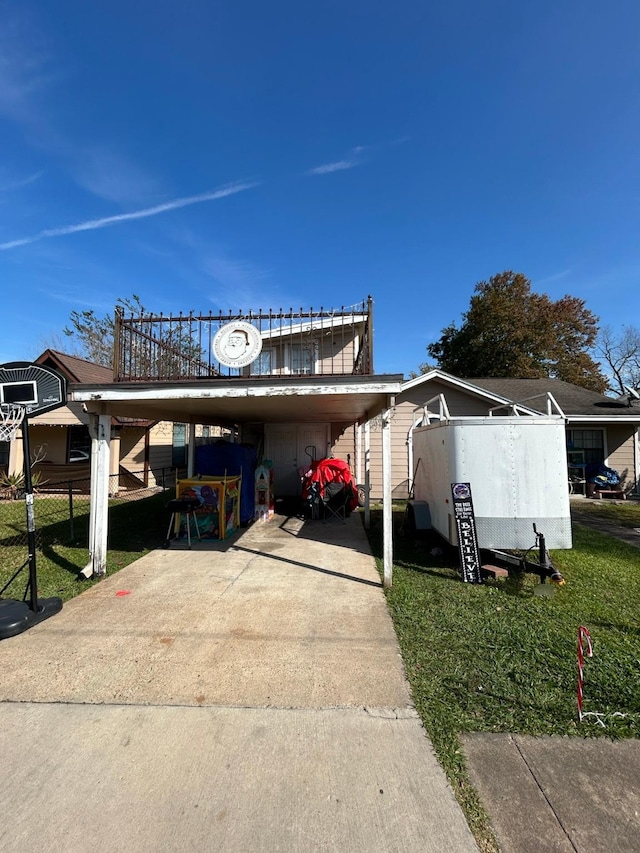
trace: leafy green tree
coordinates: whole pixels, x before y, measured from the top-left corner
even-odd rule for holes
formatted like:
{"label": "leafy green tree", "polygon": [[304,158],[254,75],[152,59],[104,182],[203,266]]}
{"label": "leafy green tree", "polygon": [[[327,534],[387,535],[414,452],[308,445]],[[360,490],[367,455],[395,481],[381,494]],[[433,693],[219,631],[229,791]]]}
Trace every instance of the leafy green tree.
{"label": "leafy green tree", "polygon": [[427,351],[441,369],[461,377],[558,378],[602,393],[608,386],[598,364],[589,354],[596,341],[598,333],[598,318],[586,308],[583,300],[567,295],[554,302],[546,294],[532,293],[530,280],[520,272],[504,271],[476,285],[461,326],[451,324],[443,329],[440,338],[427,346]]}

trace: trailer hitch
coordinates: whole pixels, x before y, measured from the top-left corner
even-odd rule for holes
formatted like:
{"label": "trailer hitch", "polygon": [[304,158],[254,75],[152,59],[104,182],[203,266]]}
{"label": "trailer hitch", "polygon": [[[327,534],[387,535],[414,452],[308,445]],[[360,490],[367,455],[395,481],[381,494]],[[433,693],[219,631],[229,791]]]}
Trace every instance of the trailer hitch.
{"label": "trailer hitch", "polygon": [[[520,571],[536,574],[540,577],[540,583],[543,584],[548,580],[552,583],[559,586],[566,583],[562,574],[554,567],[547,549],[544,535],[538,531],[534,522],[533,528],[537,543],[522,556],[491,550],[491,557],[494,562],[507,568],[512,567]],[[538,562],[527,559],[527,554],[536,546],[538,550]]]}
{"label": "trailer hitch", "polygon": [[544,534],[538,531],[535,523],[532,524],[538,547],[539,558],[538,569],[539,567],[540,582],[544,583],[547,578],[553,583],[560,585],[565,585],[565,580],[561,573],[553,566],[549,553],[547,549]]}

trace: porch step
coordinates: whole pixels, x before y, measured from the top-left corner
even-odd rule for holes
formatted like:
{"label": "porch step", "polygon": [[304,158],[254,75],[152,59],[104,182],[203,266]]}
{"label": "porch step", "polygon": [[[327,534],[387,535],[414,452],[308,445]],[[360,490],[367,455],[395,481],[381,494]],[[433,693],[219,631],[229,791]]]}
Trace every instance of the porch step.
{"label": "porch step", "polygon": [[604,489],[602,490],[595,490],[592,495],[588,496],[598,499],[602,499],[606,496],[616,499],[622,500],[626,500],[626,494],[623,490],[609,489]]}
{"label": "porch step", "polygon": [[508,569],[494,565],[489,564],[481,565],[481,570],[483,574],[487,576],[496,578],[501,577],[508,577]]}

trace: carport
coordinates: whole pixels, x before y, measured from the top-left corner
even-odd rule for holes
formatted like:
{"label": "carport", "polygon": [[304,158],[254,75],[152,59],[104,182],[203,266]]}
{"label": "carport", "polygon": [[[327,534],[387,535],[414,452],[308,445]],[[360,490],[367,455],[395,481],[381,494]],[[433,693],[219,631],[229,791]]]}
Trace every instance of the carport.
{"label": "carport", "polygon": [[370,463],[369,423],[374,418],[380,416],[382,437],[383,475],[383,584],[390,588],[392,581],[392,508],[390,416],[396,394],[401,390],[401,375],[344,375],[339,376],[297,376],[254,378],[222,377],[170,381],[136,382],[117,382],[97,385],[77,384],[69,387],[68,400],[83,403],[91,417],[92,452],[91,457],[91,499],[89,540],[90,562],[85,570],[86,574],[104,575],[106,571],[111,418],[115,416],[190,423],[189,466],[192,471],[195,424],[242,427],[254,424],[318,423],[323,422],[364,425],[364,483],[366,492],[365,527],[369,527],[370,513],[368,488]]}

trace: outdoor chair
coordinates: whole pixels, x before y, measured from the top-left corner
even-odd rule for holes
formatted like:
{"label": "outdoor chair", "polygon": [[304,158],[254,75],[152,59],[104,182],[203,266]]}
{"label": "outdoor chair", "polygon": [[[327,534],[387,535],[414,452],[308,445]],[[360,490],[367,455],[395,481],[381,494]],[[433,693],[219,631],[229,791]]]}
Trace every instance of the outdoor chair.
{"label": "outdoor chair", "polygon": [[358,503],[357,493],[348,464],[340,459],[331,459],[313,461],[303,480],[302,499],[311,519],[322,518],[324,522],[333,518],[346,522],[346,518]]}
{"label": "outdoor chair", "polygon": [[322,517],[324,522],[333,518],[340,520],[345,524],[347,516],[351,511],[351,507],[353,499],[352,485],[338,482],[332,482],[325,485],[322,496]]}
{"label": "outdoor chair", "polygon": [[192,522],[194,524],[198,539],[201,540],[199,527],[195,515],[195,510],[199,508],[200,502],[196,499],[175,499],[168,502],[164,507],[171,512],[171,516],[165,542],[165,548],[170,548],[171,533],[175,528],[175,524],[176,516],[180,517],[183,513],[186,517],[186,529],[188,541],[188,548],[191,549],[191,532],[190,527]]}

